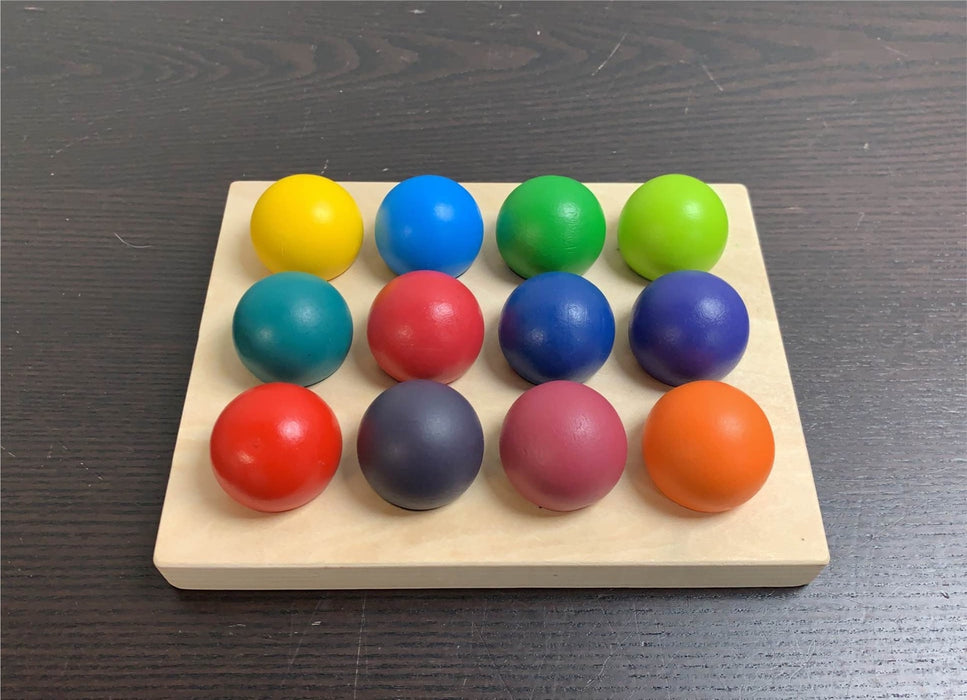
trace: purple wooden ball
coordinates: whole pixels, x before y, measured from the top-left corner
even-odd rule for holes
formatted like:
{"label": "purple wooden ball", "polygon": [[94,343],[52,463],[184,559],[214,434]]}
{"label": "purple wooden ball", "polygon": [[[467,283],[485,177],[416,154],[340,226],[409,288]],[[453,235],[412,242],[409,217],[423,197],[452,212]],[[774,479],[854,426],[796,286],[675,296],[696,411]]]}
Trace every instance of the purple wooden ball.
{"label": "purple wooden ball", "polygon": [[642,368],[660,382],[674,386],[697,380],[719,380],[729,373],[740,361],[749,340],[749,316],[743,300],[733,287],[719,277],[703,271],[685,270],[667,273],[652,282],[642,291],[633,307],[629,330],[629,339],[633,353]]}

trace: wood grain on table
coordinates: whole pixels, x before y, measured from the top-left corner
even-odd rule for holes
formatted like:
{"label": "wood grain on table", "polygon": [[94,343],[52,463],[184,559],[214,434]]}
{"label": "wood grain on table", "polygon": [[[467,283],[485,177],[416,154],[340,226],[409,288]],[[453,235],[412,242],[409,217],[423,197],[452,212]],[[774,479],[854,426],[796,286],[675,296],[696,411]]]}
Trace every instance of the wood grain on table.
{"label": "wood grain on table", "polygon": [[[967,14],[963,3],[668,3],[78,4],[7,2],[0,9],[2,69],[2,328],[2,690],[8,698],[97,697],[957,697],[967,688],[967,381],[967,235]],[[537,591],[186,593],[169,588],[151,564],[151,553],[227,186],[237,179],[271,179],[302,170],[342,180],[391,180],[434,171],[464,181],[515,181],[550,171],[589,181],[634,181],[673,171],[749,186],[825,518],[832,564],[813,584],[797,590],[697,591]]]}

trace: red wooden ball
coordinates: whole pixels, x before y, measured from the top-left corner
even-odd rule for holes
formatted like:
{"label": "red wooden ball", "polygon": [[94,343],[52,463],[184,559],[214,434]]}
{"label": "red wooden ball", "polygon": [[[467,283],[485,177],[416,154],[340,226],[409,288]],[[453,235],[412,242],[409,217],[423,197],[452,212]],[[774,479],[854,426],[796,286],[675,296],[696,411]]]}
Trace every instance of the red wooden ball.
{"label": "red wooden ball", "polygon": [[398,381],[425,379],[446,383],[454,381],[466,372],[480,353],[484,335],[484,323],[481,310],[473,294],[462,282],[444,273],[427,269],[404,274],[390,281],[375,298],[368,317],[367,336],[370,349],[380,367]]}
{"label": "red wooden ball", "polygon": [[329,406],[314,392],[297,385],[282,383],[270,383],[257,386],[240,394],[225,407],[214,425],[210,441],[210,455],[216,479],[229,496],[243,505],[262,512],[280,512],[300,507],[313,499],[325,489],[337,469],[342,454],[342,436],[337,420]]}

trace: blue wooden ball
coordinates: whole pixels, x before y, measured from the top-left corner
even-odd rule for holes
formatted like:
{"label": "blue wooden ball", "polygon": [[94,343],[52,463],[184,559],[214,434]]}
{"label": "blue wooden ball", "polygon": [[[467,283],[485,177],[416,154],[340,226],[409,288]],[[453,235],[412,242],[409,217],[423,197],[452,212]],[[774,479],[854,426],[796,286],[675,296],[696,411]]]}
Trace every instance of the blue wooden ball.
{"label": "blue wooden ball", "polygon": [[558,380],[583,382],[590,378],[606,361],[612,349],[615,335],[615,320],[607,299],[593,283],[576,274],[565,272],[547,272],[530,278],[518,286],[507,299],[500,316],[498,336],[501,349],[511,367],[523,378],[535,384]]}
{"label": "blue wooden ball", "polygon": [[448,178],[436,175],[421,175],[400,182],[386,195],[377,212],[375,223],[375,239],[379,253],[390,269],[399,275],[418,270],[434,270],[457,277],[468,269],[478,254],[482,244],[484,227],[480,209],[471,194],[458,183]]}
{"label": "blue wooden ball", "polygon": [[476,478],[483,460],[484,438],[481,423],[471,404],[454,388],[429,380],[410,380],[394,385],[379,395],[367,409],[360,423],[357,441],[357,453],[362,473],[375,492],[390,503],[409,510],[428,510],[448,504],[460,496]]}
{"label": "blue wooden ball", "polygon": [[640,294],[633,307],[629,330],[631,349],[641,367],[658,381],[674,386],[697,380],[718,380],[728,374],[740,361],[749,340],[749,316],[743,300],[733,287],[719,277],[703,271],[684,270],[664,274],[648,285]]}
{"label": "blue wooden ball", "polygon": [[245,367],[263,382],[284,382],[307,386],[323,380],[338,369],[348,354],[353,335],[353,327],[349,308],[342,296],[330,283],[314,275],[300,272],[281,272],[262,279],[251,286],[237,304],[233,318],[232,335],[237,353]]}

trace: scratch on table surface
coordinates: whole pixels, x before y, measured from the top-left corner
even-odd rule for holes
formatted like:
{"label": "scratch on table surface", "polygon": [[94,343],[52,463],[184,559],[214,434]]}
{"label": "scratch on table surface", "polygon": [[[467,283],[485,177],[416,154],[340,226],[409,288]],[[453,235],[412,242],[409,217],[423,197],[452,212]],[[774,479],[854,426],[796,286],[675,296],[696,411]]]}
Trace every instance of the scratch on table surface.
{"label": "scratch on table surface", "polygon": [[29,12],[45,12],[45,9],[40,7],[34,6],[25,6],[24,5],[23,10]]}
{"label": "scratch on table surface", "polygon": [[709,79],[717,88],[720,92],[724,92],[723,88],[714,77],[708,67],[703,63],[699,65],[703,70]]}
{"label": "scratch on table surface", "polygon": [[[309,124],[309,120],[311,115],[311,105],[306,105],[304,115],[302,126],[300,132],[300,136],[304,135],[306,132]],[[306,100],[308,91],[308,87],[304,87],[302,95],[302,101]]]}
{"label": "scratch on table surface", "polygon": [[113,232],[114,236],[127,247],[135,249],[142,249],[149,248],[152,246],[150,244],[146,244],[138,245],[130,243],[121,237],[117,232]]}
{"label": "scratch on table surface", "polygon": [[[548,647],[551,636],[546,633],[547,625],[547,607],[545,603],[542,607],[542,616],[541,629],[544,642],[540,663],[534,675],[535,678],[542,678],[542,674],[549,652]],[[529,700],[533,700],[537,687],[536,682],[529,696]]]}
{"label": "scratch on table surface", "polygon": [[802,658],[802,663],[795,668],[789,675],[783,674],[783,677],[787,679],[792,679],[802,672],[806,667],[810,665],[810,659],[814,652],[818,643],[815,639],[806,650],[805,652],[801,654]]}
{"label": "scratch on table surface", "polygon": [[305,134],[307,130],[309,123],[309,119],[311,115],[311,107],[306,107],[304,117],[303,123],[300,132],[300,136]]}
{"label": "scratch on table surface", "polygon": [[[293,653],[289,659],[284,677],[280,687],[284,687],[288,680],[289,675],[294,664],[300,652],[308,630],[308,624],[300,634],[298,642]],[[322,604],[323,598],[320,597],[309,616],[310,621],[312,617],[314,617],[320,606]],[[294,631],[292,625],[292,618],[290,615],[290,628],[289,637],[293,637]],[[239,625],[232,625],[232,627],[238,626],[245,627],[244,623]]]}
{"label": "scratch on table surface", "polygon": [[413,9],[408,11],[410,12],[408,13],[416,15],[421,15],[426,13],[426,9]]}
{"label": "scratch on table surface", "polygon": [[285,676],[287,680],[287,678],[293,666],[296,659],[301,651],[301,647],[305,638],[305,633],[300,634],[299,640],[293,654],[290,657],[287,667]]}
{"label": "scratch on table surface", "polygon": [[886,530],[891,528],[899,524],[905,520],[907,514],[905,514],[888,523],[880,528],[882,530]]}
{"label": "scratch on table surface", "polygon": [[863,212],[859,212],[859,214],[857,222],[854,228],[854,231],[858,230],[863,221],[865,217],[865,213]]}
{"label": "scratch on table surface", "polygon": [[320,174],[325,174],[328,168],[329,162],[329,161],[328,157],[325,161],[323,168]]}
{"label": "scratch on table surface", "polygon": [[[807,148],[812,149],[813,147],[823,134],[828,128],[828,123],[824,120],[822,120],[822,127],[809,143]],[[807,118],[807,122],[811,119]]]}
{"label": "scratch on table surface", "polygon": [[67,150],[77,144],[88,140],[91,138],[90,135],[85,135],[74,140],[70,141],[62,147],[54,151],[54,155],[59,154]]}
{"label": "scratch on table surface", "polygon": [[366,619],[367,594],[364,590],[360,615],[360,621],[358,634],[356,655],[354,679],[353,684],[353,698],[355,699],[357,696],[359,669],[361,660],[362,640]]}
{"label": "scratch on table surface", "polygon": [[[504,678],[497,663],[493,657],[489,644],[482,632],[478,632],[474,620],[471,618],[471,641],[472,643],[475,633],[479,638],[485,654],[489,662],[510,698],[513,698],[513,694],[508,684]],[[475,658],[475,663],[479,669],[480,663]]]}
{"label": "scratch on table surface", "polygon": [[624,33],[620,38],[609,54],[601,64],[592,72],[592,76],[596,75],[599,71],[603,69],[606,65],[614,56],[620,47],[627,36],[627,33]]}
{"label": "scratch on table surface", "polygon": [[585,688],[589,687],[591,685],[602,677],[605,670],[608,664],[613,657],[615,653],[611,652],[602,664],[600,669],[597,675],[587,681]]}
{"label": "scratch on table surface", "polygon": [[599,607],[603,618],[608,626],[610,631],[611,636],[612,640],[616,634],[616,632],[613,626],[610,621],[607,611],[603,607]]}
{"label": "scratch on table surface", "polygon": [[887,45],[883,44],[883,48],[890,52],[908,59],[909,55],[901,51]]}

